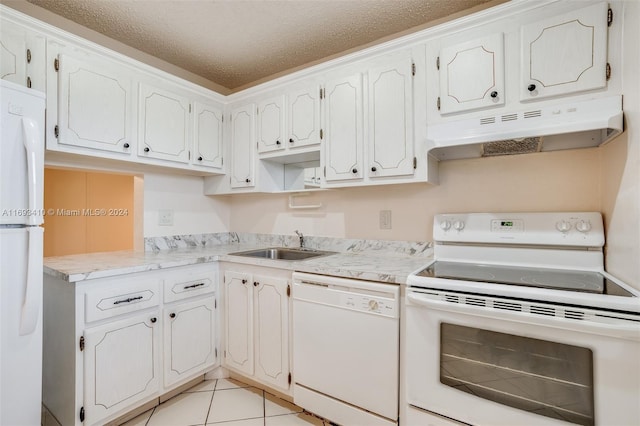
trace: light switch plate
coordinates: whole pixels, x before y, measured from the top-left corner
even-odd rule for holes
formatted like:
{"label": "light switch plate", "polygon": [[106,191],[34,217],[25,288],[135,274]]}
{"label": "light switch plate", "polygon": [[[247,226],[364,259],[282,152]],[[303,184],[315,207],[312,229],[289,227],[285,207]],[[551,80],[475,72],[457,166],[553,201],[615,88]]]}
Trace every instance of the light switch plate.
{"label": "light switch plate", "polygon": [[172,226],[173,224],[173,210],[159,210],[159,220],[158,222],[159,226]]}
{"label": "light switch plate", "polygon": [[391,211],[389,210],[381,210],[380,213],[379,217],[380,229],[392,229]]}

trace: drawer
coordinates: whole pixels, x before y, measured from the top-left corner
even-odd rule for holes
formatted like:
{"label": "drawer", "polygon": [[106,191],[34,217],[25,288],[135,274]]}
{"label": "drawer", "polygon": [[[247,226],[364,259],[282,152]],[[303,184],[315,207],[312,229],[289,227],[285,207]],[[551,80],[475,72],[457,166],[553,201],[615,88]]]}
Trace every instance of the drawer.
{"label": "drawer", "polygon": [[114,285],[111,281],[105,284],[103,288],[99,288],[88,290],[85,294],[85,322],[90,322],[112,317],[149,308],[160,304],[160,287],[158,277],[151,279],[122,279],[122,281]]}
{"label": "drawer", "polygon": [[164,277],[164,301],[167,303],[196,296],[215,292],[216,274],[215,269],[209,265],[194,267],[178,268],[175,270],[170,270]]}

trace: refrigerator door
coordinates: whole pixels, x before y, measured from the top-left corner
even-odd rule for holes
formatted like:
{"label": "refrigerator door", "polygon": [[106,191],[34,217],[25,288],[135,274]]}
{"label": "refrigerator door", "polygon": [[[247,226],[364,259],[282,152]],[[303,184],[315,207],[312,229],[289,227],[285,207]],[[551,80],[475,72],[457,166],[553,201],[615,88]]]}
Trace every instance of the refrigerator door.
{"label": "refrigerator door", "polygon": [[25,228],[0,228],[0,425],[39,425],[41,414],[42,364],[42,257],[43,231],[42,227],[27,227]]}
{"label": "refrigerator door", "polygon": [[1,112],[0,129],[0,225],[38,225],[43,223],[43,193],[44,129],[45,99],[44,94],[1,80],[0,93]]}

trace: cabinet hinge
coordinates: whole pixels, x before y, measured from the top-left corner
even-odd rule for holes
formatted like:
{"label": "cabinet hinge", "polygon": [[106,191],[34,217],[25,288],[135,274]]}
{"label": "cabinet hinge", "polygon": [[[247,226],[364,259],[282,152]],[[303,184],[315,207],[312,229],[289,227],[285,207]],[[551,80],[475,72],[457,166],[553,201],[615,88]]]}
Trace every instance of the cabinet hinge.
{"label": "cabinet hinge", "polygon": [[57,73],[59,70],[59,59],[57,58],[55,59],[54,60],[54,69]]}
{"label": "cabinet hinge", "polygon": [[31,56],[32,58],[31,51],[32,50],[28,49],[26,51],[26,55],[27,63],[29,64],[31,61]]}
{"label": "cabinet hinge", "polygon": [[193,112],[192,111],[192,107],[190,103],[189,105],[189,113]]}
{"label": "cabinet hinge", "polygon": [[59,127],[57,124],[54,128],[54,134],[57,139],[59,136]]}
{"label": "cabinet hinge", "polygon": [[436,62],[436,66],[439,71],[440,68],[440,59],[441,58],[437,57]]}
{"label": "cabinet hinge", "polygon": [[216,360],[218,356],[218,351],[216,347],[215,349],[215,356]]}
{"label": "cabinet hinge", "polygon": [[224,116],[222,113],[221,120],[223,123],[224,121]]}
{"label": "cabinet hinge", "polygon": [[607,63],[606,66],[606,80],[609,80],[611,76],[611,68],[610,63]]}
{"label": "cabinet hinge", "polygon": [[611,8],[608,8],[607,15],[607,22],[608,26],[612,26],[611,25],[613,21],[613,12]]}
{"label": "cabinet hinge", "polygon": [[32,88],[32,81],[30,77],[31,76],[27,76],[27,88]]}
{"label": "cabinet hinge", "polygon": [[416,169],[417,167],[417,157],[414,157],[413,160],[413,168]]}
{"label": "cabinet hinge", "polygon": [[257,106],[256,109],[256,115],[259,115],[259,110]]}
{"label": "cabinet hinge", "polygon": [[292,376],[290,372],[288,375],[288,384],[291,384],[292,382]]}
{"label": "cabinet hinge", "polygon": [[287,285],[287,295],[289,298],[291,294],[291,290],[290,285]]}
{"label": "cabinet hinge", "polygon": [[441,108],[441,101],[439,96],[437,99],[437,109],[440,110]]}
{"label": "cabinet hinge", "polygon": [[191,153],[189,149],[188,154],[188,160],[192,159],[191,158]]}
{"label": "cabinet hinge", "polygon": [[320,88],[320,98],[321,100],[324,99],[324,89],[322,88]]}
{"label": "cabinet hinge", "polygon": [[224,164],[224,159],[222,156],[221,161],[221,166],[225,165]]}
{"label": "cabinet hinge", "polygon": [[324,168],[323,172],[325,179],[326,177],[326,166],[324,166]]}
{"label": "cabinet hinge", "polygon": [[80,410],[79,414],[79,418],[81,422],[84,422],[85,416],[85,412],[84,407],[81,407]]}
{"label": "cabinet hinge", "polygon": [[217,299],[215,299],[214,302],[214,309],[217,309]]}
{"label": "cabinet hinge", "polygon": [[323,140],[323,129],[320,129],[319,136],[320,134],[320,139]]}
{"label": "cabinet hinge", "polygon": [[85,347],[85,340],[84,336],[81,336],[79,340],[79,347],[80,351],[83,351]]}
{"label": "cabinet hinge", "polygon": [[412,68],[411,66],[412,72],[412,76],[415,76],[416,72],[416,67],[415,63],[412,63]]}
{"label": "cabinet hinge", "polygon": [[226,358],[227,354],[226,356],[226,350],[224,350],[223,353],[224,358]]}

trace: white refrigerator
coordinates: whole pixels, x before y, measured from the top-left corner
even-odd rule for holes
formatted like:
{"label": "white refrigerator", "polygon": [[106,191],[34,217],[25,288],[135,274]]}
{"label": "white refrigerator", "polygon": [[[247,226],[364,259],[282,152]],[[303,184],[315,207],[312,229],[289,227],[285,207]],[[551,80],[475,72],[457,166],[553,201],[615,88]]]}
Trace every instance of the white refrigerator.
{"label": "white refrigerator", "polygon": [[5,81],[0,81],[1,120],[0,125],[0,387],[0,425],[20,426],[25,425],[31,426],[40,425],[42,377],[42,322],[43,238],[43,182],[45,94]]}

